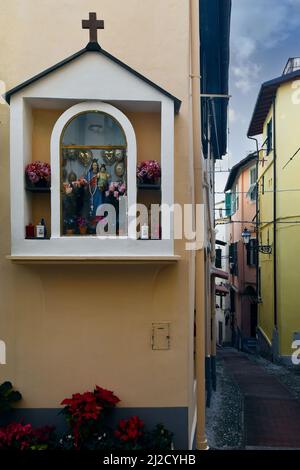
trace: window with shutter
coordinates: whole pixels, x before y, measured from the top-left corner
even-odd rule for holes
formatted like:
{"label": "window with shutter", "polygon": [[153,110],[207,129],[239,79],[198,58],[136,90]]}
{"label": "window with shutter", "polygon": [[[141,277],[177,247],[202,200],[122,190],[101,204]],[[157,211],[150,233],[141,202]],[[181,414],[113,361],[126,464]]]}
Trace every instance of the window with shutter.
{"label": "window with shutter", "polygon": [[250,176],[250,186],[247,195],[247,197],[249,197],[251,201],[255,201],[256,200],[257,190],[257,175],[256,166],[250,168],[249,172]]}
{"label": "window with shutter", "polygon": [[237,251],[238,247],[238,243],[236,242],[237,243],[232,243],[229,247],[229,257],[230,273],[234,275],[238,275],[238,255]]}
{"label": "window with shutter", "polygon": [[257,262],[257,248],[256,250],[257,244],[257,240],[254,238],[252,238],[247,246],[247,265],[252,266],[256,266]]}
{"label": "window with shutter", "polygon": [[267,125],[267,143],[266,141],[267,149],[267,155],[271,152],[273,145],[273,123],[271,118]]}
{"label": "window with shutter", "polygon": [[216,255],[215,262],[215,266],[216,268],[220,268],[221,270],[222,266],[222,250],[223,249],[219,248],[215,250]]}
{"label": "window with shutter", "polygon": [[225,206],[226,214],[225,212],[226,217],[230,217],[231,215],[231,198],[232,194],[230,193],[226,193],[225,196]]}

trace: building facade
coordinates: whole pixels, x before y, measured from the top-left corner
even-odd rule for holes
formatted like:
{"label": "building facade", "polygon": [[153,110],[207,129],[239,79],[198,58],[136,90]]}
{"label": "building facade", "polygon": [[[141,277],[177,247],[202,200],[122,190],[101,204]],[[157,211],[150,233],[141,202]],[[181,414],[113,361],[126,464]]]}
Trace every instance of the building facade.
{"label": "building facade", "polygon": [[231,330],[230,301],[229,290],[230,286],[228,282],[229,272],[229,247],[227,241],[229,237],[228,235],[230,228],[230,219],[226,213],[225,200],[223,200],[215,204],[215,218],[216,230],[215,253],[216,251],[215,265],[216,269],[220,269],[225,273],[227,273],[227,279],[218,277],[216,279],[216,314],[215,319],[216,339],[217,345],[222,346],[231,344],[232,334]]}
{"label": "building facade", "polygon": [[[149,425],[160,421],[175,433],[175,448],[207,448],[204,429],[205,405],[205,359],[213,352],[208,327],[211,321],[214,291],[206,288],[214,278],[210,268],[214,260],[213,221],[213,178],[210,171],[215,158],[221,158],[227,141],[220,150],[202,150],[201,129],[199,34],[201,11],[211,15],[208,5],[214,5],[212,23],[220,19],[228,39],[214,43],[224,68],[223,87],[227,85],[230,2],[199,2],[175,0],[144,2],[101,2],[101,13],[96,0],[89,3],[106,22],[99,43],[91,38],[84,48],[86,32],[80,30],[80,21],[87,16],[85,1],[75,0],[70,8],[60,5],[53,9],[52,2],[44,2],[36,9],[36,2],[29,0],[22,12],[22,17],[13,33],[10,23],[20,7],[19,1],[7,4],[1,19],[2,51],[0,55],[3,85],[8,90],[0,108],[2,132],[1,148],[3,176],[1,214],[3,229],[1,237],[1,338],[6,344],[6,364],[0,367],[0,382],[9,379],[24,397],[14,416],[38,424],[54,424],[61,427],[60,403],[67,396],[99,385],[112,390],[122,399],[115,413],[117,418],[137,414]],[[187,249],[187,238],[175,238],[172,212],[169,220],[162,214],[154,235],[144,237],[135,212],[128,210],[137,203],[171,207],[174,203],[191,205],[196,220],[195,204],[206,205],[204,235],[194,249]],[[101,222],[108,215],[97,209],[108,200],[111,183],[117,183],[120,196],[128,196],[124,227],[118,218],[114,234],[101,232]],[[51,187],[34,191],[24,176],[25,168],[37,159],[51,165]],[[136,165],[149,160],[157,160],[161,168],[161,178],[151,188],[136,178]],[[227,101],[214,121],[223,130]],[[45,28],[42,19],[50,17],[52,24],[61,24],[61,28]],[[29,236],[31,224],[43,233],[42,238]],[[206,57],[211,43],[204,34]],[[84,233],[79,229],[82,225],[88,226]],[[60,21],[67,10],[67,20]],[[124,29],[124,21],[132,25]],[[204,60],[201,67],[209,69]],[[82,189],[83,178],[88,182]]]}
{"label": "building facade", "polygon": [[[227,233],[227,242],[229,246],[228,258],[229,264],[230,302],[232,337],[232,343],[241,348],[246,348],[252,342],[250,338],[256,338],[257,316],[257,297],[256,274],[257,259],[256,240],[256,158],[255,154],[250,154],[238,163],[232,168],[227,181],[225,189],[227,197],[227,210],[230,214],[229,229]],[[250,240],[247,246],[244,243],[242,234],[246,228],[250,233]]]}
{"label": "building facade", "polygon": [[249,127],[248,137],[258,136],[262,143],[259,154],[258,186],[259,232],[258,241],[261,246],[270,246],[272,251],[269,255],[259,253],[259,291],[260,300],[259,307],[258,328],[261,348],[270,358],[283,360],[291,365],[291,356],[293,352],[293,341],[299,339],[300,324],[298,311],[299,303],[297,295],[298,271],[300,255],[299,248],[297,241],[299,234],[299,200],[300,196],[298,178],[298,172],[300,163],[299,154],[299,134],[297,129],[300,116],[298,83],[300,75],[296,60],[290,58],[281,76],[262,84]]}

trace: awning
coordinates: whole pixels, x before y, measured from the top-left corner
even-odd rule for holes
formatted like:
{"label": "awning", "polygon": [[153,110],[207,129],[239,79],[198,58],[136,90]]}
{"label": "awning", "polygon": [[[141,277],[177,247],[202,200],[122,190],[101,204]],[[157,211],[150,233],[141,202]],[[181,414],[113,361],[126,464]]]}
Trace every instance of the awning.
{"label": "awning", "polygon": [[218,269],[214,267],[212,267],[211,270],[211,276],[217,277],[223,279],[228,280],[229,276],[230,275],[226,272],[220,269]]}
{"label": "awning", "polygon": [[230,293],[229,292],[229,291],[225,286],[221,285],[216,285],[215,287],[215,291],[216,295],[225,296]]}

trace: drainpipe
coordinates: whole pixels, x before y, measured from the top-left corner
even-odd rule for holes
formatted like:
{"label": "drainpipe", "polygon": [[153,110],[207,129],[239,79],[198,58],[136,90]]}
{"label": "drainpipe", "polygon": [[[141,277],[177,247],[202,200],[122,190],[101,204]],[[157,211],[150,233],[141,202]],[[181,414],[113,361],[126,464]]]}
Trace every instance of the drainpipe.
{"label": "drainpipe", "polygon": [[[204,364],[205,352],[205,297],[204,299],[205,288],[204,265],[205,267],[204,250],[195,250],[195,296],[196,318],[196,376],[197,386],[196,395],[197,417],[196,440],[196,449],[203,450],[208,448],[205,433],[205,368]],[[193,133],[193,156],[194,178],[194,204],[203,204],[202,163],[201,140],[200,132],[201,128],[200,97],[200,51],[199,22],[199,2],[196,0],[189,0],[190,12],[191,70],[192,103]]]}

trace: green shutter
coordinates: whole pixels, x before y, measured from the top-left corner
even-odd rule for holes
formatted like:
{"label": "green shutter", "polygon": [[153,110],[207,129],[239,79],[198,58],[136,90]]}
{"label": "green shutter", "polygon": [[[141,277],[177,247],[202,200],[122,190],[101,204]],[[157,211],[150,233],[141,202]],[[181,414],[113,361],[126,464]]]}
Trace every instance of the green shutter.
{"label": "green shutter", "polygon": [[225,204],[226,214],[225,212],[226,217],[232,216],[231,215],[231,193],[226,193],[225,196]]}
{"label": "green shutter", "polygon": [[215,262],[215,267],[218,268],[222,268],[222,249],[219,248],[215,250],[216,255]]}

